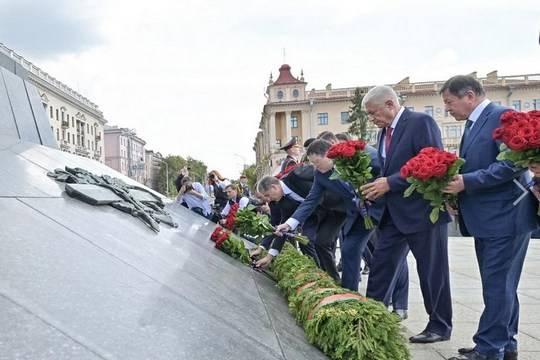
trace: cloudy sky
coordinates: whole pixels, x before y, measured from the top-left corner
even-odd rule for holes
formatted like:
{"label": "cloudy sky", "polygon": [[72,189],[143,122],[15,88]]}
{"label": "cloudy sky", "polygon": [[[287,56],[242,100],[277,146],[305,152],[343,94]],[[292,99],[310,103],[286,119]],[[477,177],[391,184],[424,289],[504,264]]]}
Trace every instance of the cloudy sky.
{"label": "cloudy sky", "polygon": [[40,0],[0,0],[0,41],[98,104],[111,124],[135,129],[148,143],[147,147],[163,153],[195,157],[233,177],[237,177],[243,163],[254,163],[253,144],[265,100],[264,93],[270,71],[275,75],[284,60],[282,48],[286,49],[285,60],[297,76],[302,68],[309,88],[322,88],[330,82],[334,88],[396,82],[409,75],[412,81],[443,80],[455,74],[476,71],[481,75],[496,69],[503,75],[540,72],[540,8],[536,0],[505,1],[499,0],[456,1],[447,2],[382,0],[369,2],[356,0],[330,2],[326,0],[266,1],[153,0],[144,2],[111,0]]}

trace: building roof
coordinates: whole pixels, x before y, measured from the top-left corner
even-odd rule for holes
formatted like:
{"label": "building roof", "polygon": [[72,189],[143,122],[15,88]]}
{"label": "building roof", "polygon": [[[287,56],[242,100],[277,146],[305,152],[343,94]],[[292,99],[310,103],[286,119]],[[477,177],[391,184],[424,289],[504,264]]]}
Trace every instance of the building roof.
{"label": "building roof", "polygon": [[298,84],[304,84],[304,82],[294,77],[291,73],[291,68],[288,64],[284,64],[280,67],[279,71],[280,73],[278,77],[278,79],[271,85],[279,85]]}

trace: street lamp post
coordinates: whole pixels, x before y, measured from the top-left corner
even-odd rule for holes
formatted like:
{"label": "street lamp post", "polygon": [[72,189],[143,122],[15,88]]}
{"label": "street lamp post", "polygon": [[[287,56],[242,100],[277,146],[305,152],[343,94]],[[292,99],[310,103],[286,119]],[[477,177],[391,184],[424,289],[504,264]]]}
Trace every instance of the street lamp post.
{"label": "street lamp post", "polygon": [[168,198],[169,194],[169,177],[168,164],[165,160],[161,159],[160,161],[165,164],[166,170],[166,194],[165,194]]}

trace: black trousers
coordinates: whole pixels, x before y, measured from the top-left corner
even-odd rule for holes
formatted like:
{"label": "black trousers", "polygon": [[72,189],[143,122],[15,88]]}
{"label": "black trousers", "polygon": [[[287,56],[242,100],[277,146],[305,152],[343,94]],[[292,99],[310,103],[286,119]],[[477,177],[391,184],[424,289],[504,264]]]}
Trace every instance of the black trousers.
{"label": "black trousers", "polygon": [[330,210],[320,210],[317,214],[318,223],[316,229],[316,234],[314,244],[321,268],[337,281],[339,281],[340,277],[336,267],[335,254],[337,238],[344,223],[346,218],[346,214]]}

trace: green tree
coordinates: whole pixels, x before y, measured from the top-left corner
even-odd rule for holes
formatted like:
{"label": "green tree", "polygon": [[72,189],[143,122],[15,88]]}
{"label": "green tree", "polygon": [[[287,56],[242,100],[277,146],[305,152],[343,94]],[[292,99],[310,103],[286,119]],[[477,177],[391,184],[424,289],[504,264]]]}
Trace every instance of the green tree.
{"label": "green tree", "polygon": [[197,181],[203,183],[205,182],[207,171],[207,166],[201,161],[188,156],[187,161],[187,167],[190,168],[189,173],[190,178],[194,181]]}
{"label": "green tree", "polygon": [[158,186],[159,192],[168,196],[175,196],[177,192],[174,182],[179,173],[180,169],[187,165],[187,161],[183,157],[176,155],[170,155],[164,158],[164,160],[168,165],[168,183],[169,187],[167,190],[167,168],[162,162],[160,169],[158,181]]}
{"label": "green tree", "polygon": [[350,125],[348,131],[349,133],[358,137],[364,140],[368,141],[367,134],[368,117],[367,113],[362,108],[362,102],[364,95],[360,88],[356,88],[354,96],[352,100],[352,105],[350,108],[350,118],[349,116]]}
{"label": "green tree", "polygon": [[159,192],[172,197],[176,196],[177,192],[175,184],[175,181],[181,170],[184,166],[190,167],[189,175],[192,180],[203,183],[206,177],[207,167],[202,161],[189,157],[186,159],[178,155],[170,155],[164,158],[164,160],[168,165],[168,183],[169,187],[167,190],[167,167],[163,164],[161,165],[159,174],[158,185]]}
{"label": "green tree", "polygon": [[256,172],[257,168],[255,164],[253,164],[248,166],[244,169],[243,173],[247,178],[250,189],[254,190],[257,180],[257,174]]}

